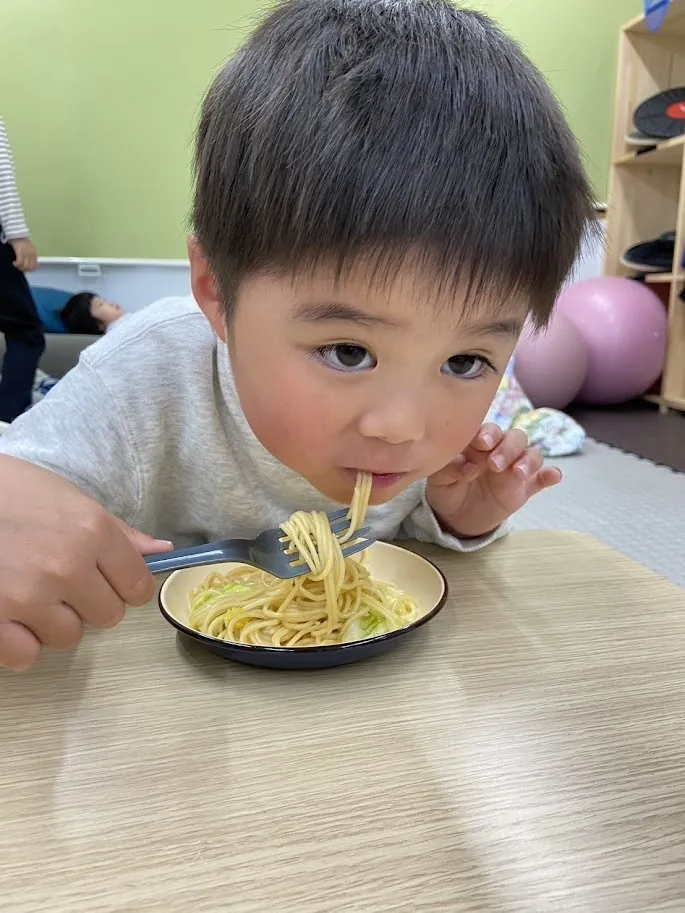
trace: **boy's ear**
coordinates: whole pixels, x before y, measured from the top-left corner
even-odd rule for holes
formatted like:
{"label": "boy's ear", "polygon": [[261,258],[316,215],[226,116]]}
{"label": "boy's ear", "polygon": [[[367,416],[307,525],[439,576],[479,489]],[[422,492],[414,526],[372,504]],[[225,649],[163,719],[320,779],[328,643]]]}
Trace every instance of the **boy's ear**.
{"label": "boy's ear", "polygon": [[194,236],[189,236],[187,243],[188,256],[190,264],[191,288],[195,300],[207,318],[218,337],[225,342],[227,337],[223,314],[222,304],[217,281],[213,275],[205,255],[198,241]]}

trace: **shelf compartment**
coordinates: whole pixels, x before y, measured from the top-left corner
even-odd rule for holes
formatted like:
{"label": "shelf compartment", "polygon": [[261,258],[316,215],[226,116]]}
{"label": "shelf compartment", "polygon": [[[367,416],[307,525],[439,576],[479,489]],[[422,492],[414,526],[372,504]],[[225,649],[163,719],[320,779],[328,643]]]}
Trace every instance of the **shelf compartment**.
{"label": "shelf compartment", "polygon": [[614,161],[614,165],[622,166],[643,167],[663,166],[678,167],[682,166],[685,147],[685,135],[658,142],[654,149],[620,155]]}

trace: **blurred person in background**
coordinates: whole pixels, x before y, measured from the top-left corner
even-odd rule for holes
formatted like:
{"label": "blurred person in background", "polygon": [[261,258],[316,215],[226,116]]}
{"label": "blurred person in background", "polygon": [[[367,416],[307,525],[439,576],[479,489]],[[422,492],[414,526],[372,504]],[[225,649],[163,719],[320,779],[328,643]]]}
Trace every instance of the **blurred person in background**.
{"label": "blurred person in background", "polygon": [[103,298],[95,292],[83,291],[73,295],[61,311],[60,316],[68,332],[76,334],[97,335],[103,335],[108,332],[127,315],[126,311],[119,305]]}
{"label": "blurred person in background", "polygon": [[31,403],[34,378],[37,366],[45,346],[43,331],[25,274],[37,268],[37,252],[29,237],[29,233],[16,185],[12,155],[3,120],[0,116],[0,331],[5,337],[5,355],[0,371],[0,421],[10,422],[28,408]]}

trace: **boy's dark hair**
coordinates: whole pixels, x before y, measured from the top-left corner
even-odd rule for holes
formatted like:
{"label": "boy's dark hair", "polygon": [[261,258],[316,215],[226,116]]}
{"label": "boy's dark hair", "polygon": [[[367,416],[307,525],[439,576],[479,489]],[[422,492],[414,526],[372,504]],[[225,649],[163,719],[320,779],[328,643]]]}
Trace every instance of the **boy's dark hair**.
{"label": "boy's dark hair", "polygon": [[195,162],[194,231],[215,275],[229,318],[240,279],[253,272],[303,269],[325,262],[341,270],[364,254],[387,277],[410,254],[440,281],[467,288],[471,302],[484,289],[504,304],[514,295],[525,295],[536,323],[547,322],[556,296],[573,263],[583,234],[594,217],[591,193],[575,140],[546,81],[513,40],[483,14],[454,7],[449,0],[288,0],[270,14],[217,76],[206,97],[199,126]]}
{"label": "boy's dark hair", "polygon": [[95,292],[83,291],[72,296],[60,313],[61,319],[69,333],[88,335],[103,335],[105,331],[103,323],[94,317],[91,312],[91,303],[96,296]]}

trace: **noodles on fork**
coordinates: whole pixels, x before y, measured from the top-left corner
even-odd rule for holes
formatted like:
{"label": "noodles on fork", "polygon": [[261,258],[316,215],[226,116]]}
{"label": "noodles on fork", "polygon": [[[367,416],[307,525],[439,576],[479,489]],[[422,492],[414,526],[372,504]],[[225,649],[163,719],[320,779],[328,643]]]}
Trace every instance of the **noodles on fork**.
{"label": "noodles on fork", "polygon": [[294,549],[299,552],[310,569],[306,575],[283,581],[254,568],[240,567],[226,574],[212,572],[190,595],[189,625],[199,632],[232,642],[267,647],[301,647],[333,645],[378,636],[408,625],[417,618],[417,608],[414,600],[390,584],[372,579],[361,558],[344,558],[341,548],[363,525],[371,493],[372,476],[359,472],[349,513],[349,529],[342,535],[333,534],[326,513],[297,511],[280,527]]}

